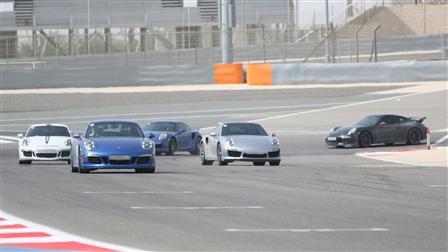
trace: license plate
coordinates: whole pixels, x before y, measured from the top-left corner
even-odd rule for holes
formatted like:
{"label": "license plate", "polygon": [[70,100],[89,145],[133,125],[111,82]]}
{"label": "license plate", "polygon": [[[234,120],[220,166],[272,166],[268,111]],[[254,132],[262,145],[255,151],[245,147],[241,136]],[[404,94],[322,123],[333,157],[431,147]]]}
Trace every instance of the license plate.
{"label": "license plate", "polygon": [[56,153],[56,151],[51,149],[41,149],[43,150],[39,150],[35,151],[38,153],[42,153],[46,154],[51,153]]}
{"label": "license plate", "polygon": [[131,156],[127,155],[111,155],[113,156],[109,156],[109,160],[118,161],[124,161],[131,160]]}
{"label": "license plate", "polygon": [[336,137],[328,137],[327,140],[330,141],[336,141]]}

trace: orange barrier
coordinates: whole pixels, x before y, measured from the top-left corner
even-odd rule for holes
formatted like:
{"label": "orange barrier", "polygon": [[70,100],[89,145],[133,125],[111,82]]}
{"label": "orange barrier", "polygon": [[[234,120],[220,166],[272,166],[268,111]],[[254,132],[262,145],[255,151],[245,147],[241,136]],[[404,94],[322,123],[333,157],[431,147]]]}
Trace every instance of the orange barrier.
{"label": "orange barrier", "polygon": [[247,84],[250,85],[272,85],[272,65],[270,64],[248,64],[246,69],[247,75]]}
{"label": "orange barrier", "polygon": [[217,84],[243,84],[244,82],[243,69],[243,65],[241,64],[215,64],[214,67],[214,83]]}

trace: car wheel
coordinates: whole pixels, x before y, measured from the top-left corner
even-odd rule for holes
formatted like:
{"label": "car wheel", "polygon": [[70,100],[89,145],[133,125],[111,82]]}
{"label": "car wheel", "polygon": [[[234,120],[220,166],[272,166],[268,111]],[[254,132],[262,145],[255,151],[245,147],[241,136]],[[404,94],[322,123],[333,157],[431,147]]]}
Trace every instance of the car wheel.
{"label": "car wheel", "polygon": [[422,139],[422,135],[420,131],[418,129],[414,128],[413,128],[408,132],[407,143],[407,144],[414,145],[415,145],[419,144]]}
{"label": "car wheel", "polygon": [[362,132],[359,137],[359,145],[361,148],[368,147],[372,144],[372,136],[367,132]]}
{"label": "car wheel", "polygon": [[32,161],[30,160],[19,160],[19,164],[23,165],[27,165],[31,164]]}
{"label": "car wheel", "polygon": [[200,144],[200,148],[199,153],[200,153],[201,165],[212,165],[213,163],[213,161],[207,160],[205,157],[205,148],[203,144]]}
{"label": "car wheel", "polygon": [[279,166],[281,161],[279,160],[275,160],[277,161],[271,161],[269,162],[270,166]]}
{"label": "car wheel", "polygon": [[68,165],[72,164],[71,163],[71,160],[67,160]]}
{"label": "car wheel", "polygon": [[200,142],[201,142],[199,138],[195,145],[195,149],[192,151],[190,151],[190,154],[193,155],[198,155],[200,152]]}
{"label": "car wheel", "polygon": [[75,167],[72,161],[71,164],[71,172],[73,173],[77,173],[78,171],[78,167]]}
{"label": "car wheel", "polygon": [[258,166],[264,166],[265,164],[265,162],[253,162],[253,165]]}
{"label": "car wheel", "polygon": [[146,169],[135,169],[135,172],[138,173],[155,173],[155,168],[150,168]]}
{"label": "car wheel", "polygon": [[78,155],[79,159],[78,160],[78,172],[81,174],[89,173],[90,171],[91,170],[83,169],[80,155]]}
{"label": "car wheel", "polygon": [[177,143],[175,139],[176,138],[171,138],[169,144],[169,148],[167,153],[165,154],[169,155],[173,155],[175,152],[177,148]]}
{"label": "car wheel", "polygon": [[223,166],[229,165],[228,164],[228,162],[222,159],[222,150],[220,144],[218,144],[217,149],[217,155],[218,165]]}

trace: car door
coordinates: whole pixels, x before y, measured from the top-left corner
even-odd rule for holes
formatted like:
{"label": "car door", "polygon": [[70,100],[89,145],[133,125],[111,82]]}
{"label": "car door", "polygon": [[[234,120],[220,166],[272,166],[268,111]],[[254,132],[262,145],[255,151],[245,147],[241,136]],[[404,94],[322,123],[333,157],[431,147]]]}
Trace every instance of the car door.
{"label": "car door", "polygon": [[191,132],[190,134],[191,129],[184,123],[177,123],[177,128],[178,134],[176,138],[177,139],[178,149],[184,150],[189,148],[190,140]]}
{"label": "car door", "polygon": [[386,115],[381,118],[375,130],[375,134],[377,138],[377,143],[392,143],[396,142],[399,137],[401,129],[400,118],[396,116],[388,115]]}
{"label": "car door", "polygon": [[207,149],[206,152],[209,159],[215,159],[216,161],[217,153],[217,145],[219,137],[220,131],[220,126],[217,126],[210,134],[209,133],[205,139],[205,145]]}

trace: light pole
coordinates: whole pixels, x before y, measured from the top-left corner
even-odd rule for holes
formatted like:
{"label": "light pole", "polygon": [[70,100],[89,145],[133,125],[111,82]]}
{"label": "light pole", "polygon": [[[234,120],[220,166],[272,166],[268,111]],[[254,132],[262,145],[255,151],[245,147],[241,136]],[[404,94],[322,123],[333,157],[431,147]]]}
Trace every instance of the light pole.
{"label": "light pole", "polygon": [[329,5],[328,0],[325,0],[325,4],[326,18],[326,36],[327,34],[326,41],[326,62],[329,63],[330,63],[330,38],[329,17]]}
{"label": "light pole", "polygon": [[220,3],[220,13],[221,37],[222,59],[222,63],[225,64],[229,64],[233,63],[233,54],[232,31],[232,25],[230,24],[231,18],[231,7],[230,0],[221,0]]}

